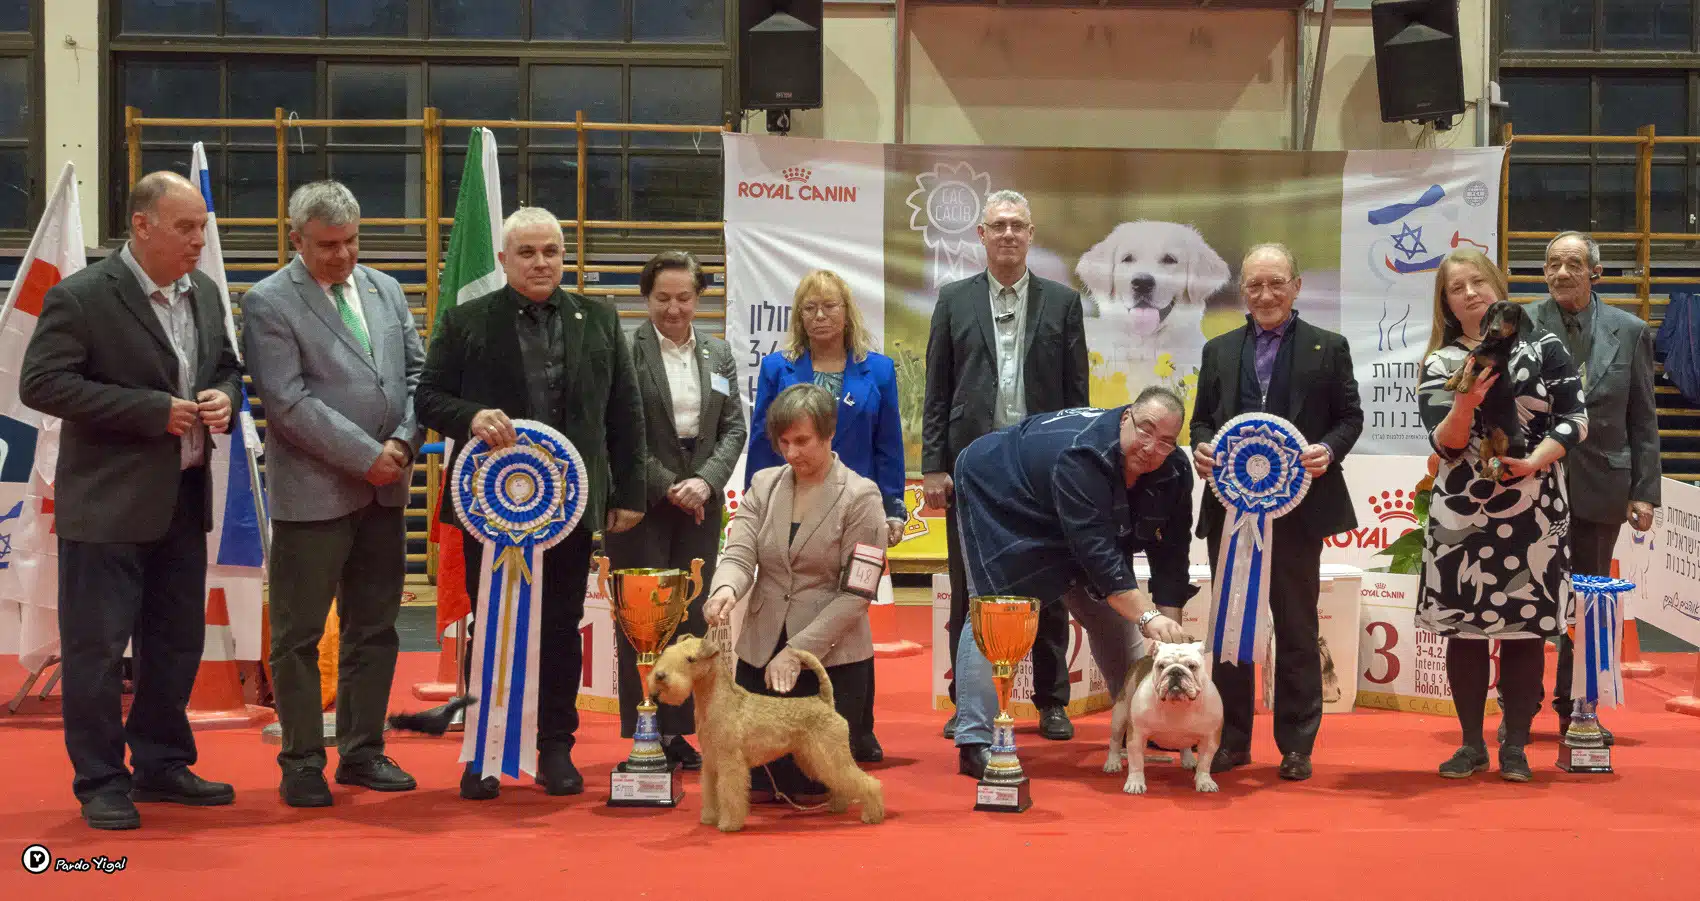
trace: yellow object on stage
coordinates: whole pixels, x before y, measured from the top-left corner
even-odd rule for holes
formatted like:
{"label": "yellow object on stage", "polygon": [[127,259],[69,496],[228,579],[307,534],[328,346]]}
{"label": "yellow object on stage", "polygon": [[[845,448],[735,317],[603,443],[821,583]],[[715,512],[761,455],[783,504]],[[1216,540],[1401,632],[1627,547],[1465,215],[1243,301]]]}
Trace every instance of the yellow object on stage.
{"label": "yellow object on stage", "polygon": [[318,646],[322,709],[329,710],[334,708],[337,694],[338,664],[340,649],[340,623],[334,599]]}

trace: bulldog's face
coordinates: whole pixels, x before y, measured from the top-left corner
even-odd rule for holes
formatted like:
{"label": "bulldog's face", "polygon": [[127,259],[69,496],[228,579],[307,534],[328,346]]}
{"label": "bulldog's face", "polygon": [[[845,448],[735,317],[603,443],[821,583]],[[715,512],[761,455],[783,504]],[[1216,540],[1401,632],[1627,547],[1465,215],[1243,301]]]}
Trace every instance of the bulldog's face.
{"label": "bulldog's face", "polygon": [[1152,673],[1156,697],[1164,702],[1186,702],[1195,700],[1202,694],[1205,683],[1210,677],[1206,664],[1206,654],[1203,642],[1179,643],[1157,642]]}

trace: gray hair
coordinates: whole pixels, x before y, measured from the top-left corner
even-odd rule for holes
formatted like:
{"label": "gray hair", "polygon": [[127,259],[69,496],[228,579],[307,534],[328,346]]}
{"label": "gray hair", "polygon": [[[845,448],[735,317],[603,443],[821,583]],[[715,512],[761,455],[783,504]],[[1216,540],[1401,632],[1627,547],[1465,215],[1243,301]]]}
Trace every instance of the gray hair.
{"label": "gray hair", "polygon": [[1008,189],[1003,189],[994,192],[987,196],[982,209],[982,222],[984,222],[994,207],[1004,205],[1012,205],[1020,207],[1030,220],[1032,215],[1030,203],[1024,195],[1016,191]]}
{"label": "gray hair", "polygon": [[167,170],[161,170],[145,174],[130,188],[127,213],[131,221],[138,212],[152,218],[160,200],[173,190],[188,190],[200,196],[199,189],[183,175]]}
{"label": "gray hair", "polygon": [[537,206],[523,206],[507,217],[502,226],[502,243],[506,246],[512,233],[523,228],[544,225],[549,226],[557,236],[557,240],[564,244],[564,234],[558,217],[547,209]]}
{"label": "gray hair", "polygon": [[1150,403],[1158,404],[1171,413],[1185,419],[1186,413],[1183,402],[1177,393],[1166,387],[1158,385],[1151,385],[1143,389],[1134,401],[1132,407],[1136,409]]}
{"label": "gray hair", "polygon": [[1266,252],[1271,252],[1282,256],[1288,265],[1290,278],[1298,278],[1300,272],[1296,257],[1289,247],[1279,242],[1261,242],[1250,247],[1242,258],[1241,267],[1243,271],[1246,262],[1256,255]]}
{"label": "gray hair", "polygon": [[331,179],[304,184],[293,192],[288,203],[288,214],[291,229],[300,231],[312,220],[332,227],[342,227],[359,221],[361,214],[359,203],[353,193],[342,183]]}
{"label": "gray hair", "polygon": [[1573,230],[1559,232],[1546,246],[1546,255],[1550,256],[1553,246],[1560,241],[1573,238],[1581,240],[1586,246],[1588,264],[1592,269],[1601,266],[1601,258],[1599,244],[1590,233]]}
{"label": "gray hair", "polygon": [[775,452],[779,452],[778,438],[792,427],[805,419],[811,421],[819,438],[829,441],[835,432],[836,422],[837,400],[831,392],[812,383],[804,382],[790,386],[779,393],[767,410],[765,422],[770,442]]}

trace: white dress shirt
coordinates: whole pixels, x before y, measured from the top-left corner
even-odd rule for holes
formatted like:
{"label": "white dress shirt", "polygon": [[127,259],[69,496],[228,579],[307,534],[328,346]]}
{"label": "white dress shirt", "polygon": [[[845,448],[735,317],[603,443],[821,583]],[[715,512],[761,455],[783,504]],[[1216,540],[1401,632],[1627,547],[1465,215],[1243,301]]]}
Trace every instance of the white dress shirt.
{"label": "white dress shirt", "polygon": [[1025,271],[1013,286],[1003,286],[987,271],[998,364],[998,394],[993,413],[994,428],[1004,428],[1018,423],[1026,414],[1024,388],[1024,358],[1022,352],[1030,271]]}
{"label": "white dress shirt", "polygon": [[[177,362],[177,397],[195,401],[193,374],[198,365],[198,333],[192,306],[193,284],[187,273],[170,285],[158,286],[145,271],[126,242],[120,252],[121,259],[137,279],[143,292],[150,300],[150,306],[170,343]],[[197,424],[180,438],[180,468],[185,470],[202,464],[206,431]]]}
{"label": "white dress shirt", "polygon": [[695,439],[699,434],[702,403],[698,363],[696,359],[697,344],[693,330],[689,338],[682,344],[677,344],[657,330],[658,342],[672,400],[672,412],[676,433],[680,439]]}

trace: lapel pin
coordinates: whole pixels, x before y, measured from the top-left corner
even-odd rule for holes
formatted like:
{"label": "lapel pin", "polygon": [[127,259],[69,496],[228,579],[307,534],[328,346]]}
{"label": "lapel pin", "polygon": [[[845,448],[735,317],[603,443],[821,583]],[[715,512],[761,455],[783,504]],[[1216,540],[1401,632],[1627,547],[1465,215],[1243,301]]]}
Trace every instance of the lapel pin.
{"label": "lapel pin", "polygon": [[582,320],[583,318],[582,312],[575,312],[575,319]]}

